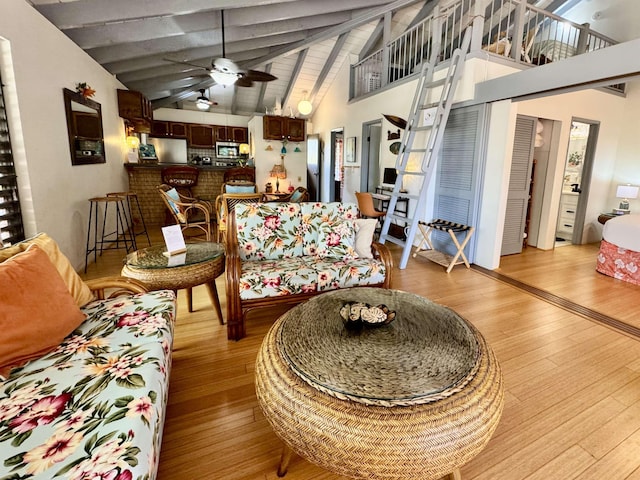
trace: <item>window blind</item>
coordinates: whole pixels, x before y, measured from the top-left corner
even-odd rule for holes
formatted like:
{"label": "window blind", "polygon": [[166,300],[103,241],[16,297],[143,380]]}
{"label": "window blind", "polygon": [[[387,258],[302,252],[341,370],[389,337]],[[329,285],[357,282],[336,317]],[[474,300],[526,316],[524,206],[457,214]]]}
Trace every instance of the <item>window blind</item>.
{"label": "window blind", "polygon": [[24,230],[18,192],[17,177],[14,164],[11,146],[3,85],[0,77],[0,246],[8,246],[19,241],[24,240]]}

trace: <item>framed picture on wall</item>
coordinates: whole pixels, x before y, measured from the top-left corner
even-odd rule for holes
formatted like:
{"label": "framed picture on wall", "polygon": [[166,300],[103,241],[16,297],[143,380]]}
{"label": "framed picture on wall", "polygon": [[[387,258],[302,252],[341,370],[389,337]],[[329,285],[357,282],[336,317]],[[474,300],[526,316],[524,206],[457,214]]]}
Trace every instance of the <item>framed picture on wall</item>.
{"label": "framed picture on wall", "polygon": [[345,163],[356,163],[356,137],[347,137],[345,156]]}

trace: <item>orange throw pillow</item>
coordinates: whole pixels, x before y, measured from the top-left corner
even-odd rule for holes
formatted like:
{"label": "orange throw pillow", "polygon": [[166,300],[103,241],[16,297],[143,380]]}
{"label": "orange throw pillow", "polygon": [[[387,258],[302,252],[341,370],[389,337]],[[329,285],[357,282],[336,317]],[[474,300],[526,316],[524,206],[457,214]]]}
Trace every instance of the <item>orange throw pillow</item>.
{"label": "orange throw pillow", "polygon": [[70,292],[76,300],[76,304],[81,307],[94,300],[93,293],[76,272],[67,258],[62,252],[56,242],[45,233],[41,233],[35,236],[17,244],[0,250],[0,262],[4,261],[16,254],[25,250],[33,244],[37,244],[47,255],[62,277]]}
{"label": "orange throw pillow", "polygon": [[0,343],[0,377],[6,378],[13,367],[19,366],[52,350],[86,318],[69,292],[61,276],[40,246],[33,244],[25,251],[17,254],[0,264]]}

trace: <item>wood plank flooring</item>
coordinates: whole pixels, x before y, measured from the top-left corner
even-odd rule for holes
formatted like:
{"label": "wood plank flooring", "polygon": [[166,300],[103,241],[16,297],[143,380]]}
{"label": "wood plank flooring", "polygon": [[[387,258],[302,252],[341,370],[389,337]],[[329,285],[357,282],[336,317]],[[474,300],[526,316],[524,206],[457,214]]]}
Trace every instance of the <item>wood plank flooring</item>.
{"label": "wood plank flooring", "polygon": [[[473,323],[482,333],[497,354],[505,378],[506,402],[500,425],[486,448],[460,471],[464,480],[577,479],[640,480],[640,341],[548,303],[521,290],[459,265],[447,275],[442,267],[421,258],[411,260],[406,270],[396,270],[392,287],[422,295],[450,307]],[[275,480],[281,445],[260,411],[255,395],[253,381],[255,357],[263,336],[283,309],[266,309],[249,316],[247,337],[238,342],[227,342],[225,326],[219,326],[204,286],[194,288],[194,313],[187,313],[185,292],[180,291],[168,410],[159,469],[159,480],[188,479],[233,480]],[[504,258],[499,272],[573,300],[627,322],[637,322],[640,288],[595,273],[596,246],[561,247],[550,253],[529,248],[521,255]],[[294,455],[286,478],[290,480],[332,480],[344,478],[329,473]],[[119,273],[124,253],[108,252],[94,265],[90,265],[87,278]],[[224,281],[222,276],[217,281],[224,312]]]}

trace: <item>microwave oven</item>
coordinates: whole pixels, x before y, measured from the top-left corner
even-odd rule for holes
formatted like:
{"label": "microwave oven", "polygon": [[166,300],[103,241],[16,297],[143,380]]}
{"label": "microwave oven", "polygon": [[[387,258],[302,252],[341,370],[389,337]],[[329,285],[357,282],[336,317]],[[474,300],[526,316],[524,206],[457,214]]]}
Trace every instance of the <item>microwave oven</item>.
{"label": "microwave oven", "polygon": [[215,146],[216,154],[217,159],[235,159],[240,158],[240,144],[233,142],[216,142]]}

